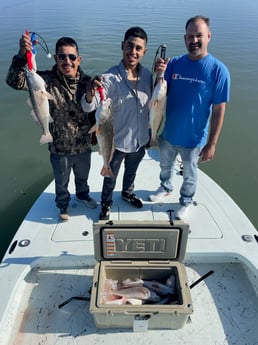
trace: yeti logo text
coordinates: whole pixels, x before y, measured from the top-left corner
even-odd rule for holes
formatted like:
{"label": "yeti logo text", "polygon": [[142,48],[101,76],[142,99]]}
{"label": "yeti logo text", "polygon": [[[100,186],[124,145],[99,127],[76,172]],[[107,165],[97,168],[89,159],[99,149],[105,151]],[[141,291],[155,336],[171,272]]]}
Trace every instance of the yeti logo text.
{"label": "yeti logo text", "polygon": [[165,250],[166,244],[166,240],[164,239],[160,239],[156,238],[152,239],[147,239],[143,238],[143,239],[138,238],[128,239],[123,238],[120,238],[116,239],[116,252],[145,252],[143,253],[150,252],[164,252]]}

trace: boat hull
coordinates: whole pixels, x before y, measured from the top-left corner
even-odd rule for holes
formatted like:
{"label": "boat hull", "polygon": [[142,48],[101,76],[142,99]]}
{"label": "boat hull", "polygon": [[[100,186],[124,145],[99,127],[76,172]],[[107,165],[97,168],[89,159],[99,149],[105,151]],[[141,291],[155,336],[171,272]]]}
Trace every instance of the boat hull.
{"label": "boat hull", "polygon": [[[258,334],[257,322],[258,312],[258,254],[257,231],[236,204],[220,187],[203,172],[199,171],[197,192],[195,198],[195,204],[186,220],[190,227],[184,262],[189,286],[210,271],[215,272],[190,290],[194,311],[190,316],[190,320],[181,329],[154,329],[138,332],[130,328],[114,328],[100,329],[96,327],[93,316],[90,312],[90,293],[93,283],[94,269],[96,262],[94,254],[93,223],[97,222],[100,209],[89,209],[75,199],[74,187],[72,179],[69,186],[72,197],[69,211],[71,216],[68,222],[60,222],[57,211],[54,206],[55,193],[53,181],[43,192],[30,210],[17,232],[0,265],[1,284],[0,289],[0,345],[46,344],[71,345],[129,343],[149,344],[176,344],[206,345],[225,344],[252,345],[257,344]],[[122,169],[119,175],[114,195],[111,217],[113,221],[169,221],[178,205],[179,190],[182,182],[179,166],[175,171],[175,189],[171,198],[162,204],[154,204],[148,201],[148,195],[159,186],[159,163],[156,151],[149,151],[139,168],[139,173],[135,182],[135,191],[143,201],[143,209],[136,210],[121,199]],[[90,179],[91,195],[99,202],[103,178],[99,175],[102,165],[101,156],[94,152],[92,159],[92,169]],[[61,307],[63,303],[70,299],[70,302]]]}

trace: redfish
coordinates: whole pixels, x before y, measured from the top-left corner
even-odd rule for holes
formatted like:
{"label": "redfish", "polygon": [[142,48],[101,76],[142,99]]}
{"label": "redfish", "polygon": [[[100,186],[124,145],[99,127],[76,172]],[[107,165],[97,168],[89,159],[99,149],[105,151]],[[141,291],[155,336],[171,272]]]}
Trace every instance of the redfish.
{"label": "redfish", "polygon": [[153,91],[152,96],[150,103],[150,123],[151,133],[150,146],[152,146],[157,145],[157,135],[162,123],[164,116],[166,104],[167,84],[166,80],[162,77],[155,86]]}
{"label": "redfish", "polygon": [[157,295],[156,292],[153,291],[145,287],[140,286],[136,286],[134,287],[133,287],[122,289],[116,291],[112,291],[111,294],[113,294],[117,296],[125,297],[127,299],[139,299],[145,301],[153,302],[157,302],[160,300],[160,296]]}
{"label": "redfish", "polygon": [[29,91],[30,98],[28,101],[28,103],[32,108],[31,114],[36,122],[42,129],[43,133],[40,139],[40,144],[48,143],[53,141],[52,135],[49,130],[49,122],[53,121],[50,115],[49,110],[49,104],[48,100],[53,100],[53,96],[49,94],[46,90],[45,86],[45,82],[41,76],[37,74],[35,70],[30,70],[26,69],[26,78]]}
{"label": "redfish", "polygon": [[101,105],[97,108],[95,116],[96,118],[96,135],[99,147],[100,153],[103,157],[103,166],[101,172],[101,176],[112,177],[113,175],[110,165],[110,162],[112,158],[113,152],[113,121],[112,102],[110,98],[101,101]]}

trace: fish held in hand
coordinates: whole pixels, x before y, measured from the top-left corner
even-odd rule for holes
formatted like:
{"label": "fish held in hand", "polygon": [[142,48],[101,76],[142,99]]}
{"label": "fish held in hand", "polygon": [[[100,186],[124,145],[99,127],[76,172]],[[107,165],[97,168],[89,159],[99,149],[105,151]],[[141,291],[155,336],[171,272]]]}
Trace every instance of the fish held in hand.
{"label": "fish held in hand", "polygon": [[46,90],[45,86],[45,82],[41,76],[34,71],[36,70],[30,70],[26,69],[26,78],[28,86],[30,98],[29,97],[28,103],[32,108],[31,114],[34,119],[39,125],[42,129],[43,133],[40,139],[40,144],[48,143],[53,141],[52,136],[49,130],[49,122],[53,121],[50,115],[49,110],[49,104],[48,100],[53,100],[53,98]]}
{"label": "fish held in hand", "polygon": [[157,135],[161,125],[164,116],[166,104],[167,87],[167,83],[165,79],[161,78],[155,86],[153,91],[152,96],[150,103],[150,123],[151,133],[150,146],[153,146],[157,145]]}
{"label": "fish held in hand", "polygon": [[114,149],[113,146],[113,136],[114,138],[113,129],[113,119],[112,106],[112,102],[110,98],[101,101],[100,107],[97,108],[95,116],[96,118],[96,135],[99,147],[100,153],[103,157],[103,166],[101,171],[101,175],[107,177],[114,177],[110,166],[110,161],[111,161]]}

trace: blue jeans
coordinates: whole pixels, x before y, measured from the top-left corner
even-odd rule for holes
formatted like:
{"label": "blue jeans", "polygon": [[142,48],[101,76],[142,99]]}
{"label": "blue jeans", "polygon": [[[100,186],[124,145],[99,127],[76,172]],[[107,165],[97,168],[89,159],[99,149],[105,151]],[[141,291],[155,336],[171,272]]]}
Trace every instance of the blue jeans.
{"label": "blue jeans", "polygon": [[188,148],[172,145],[161,137],[159,138],[160,156],[160,179],[161,185],[168,191],[172,191],[173,187],[172,183],[174,168],[176,160],[177,155],[180,154],[183,164],[183,183],[180,190],[180,197],[179,201],[181,205],[187,205],[191,203],[196,190],[197,182],[197,171],[199,155],[201,150],[199,147],[193,148]]}
{"label": "blue jeans", "polygon": [[116,181],[122,161],[124,160],[124,173],[122,185],[122,193],[132,194],[134,190],[134,181],[136,176],[136,172],[139,165],[145,154],[145,148],[141,147],[137,152],[125,153],[115,149],[112,160],[110,164],[113,173],[113,177],[104,177],[104,179],[101,197],[101,201],[102,205],[112,206],[112,199],[113,191],[115,187]]}
{"label": "blue jeans", "polygon": [[58,208],[67,208],[71,199],[70,194],[68,190],[68,186],[70,177],[71,170],[73,169],[75,180],[75,191],[77,196],[86,197],[89,193],[89,187],[87,182],[90,168],[91,158],[91,149],[88,149],[87,151],[80,154],[73,155],[63,154],[50,154],[50,160],[52,165],[55,181],[55,188],[56,196],[55,201]]}

